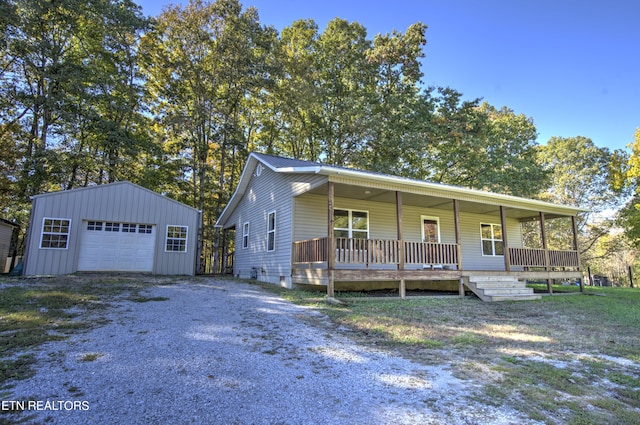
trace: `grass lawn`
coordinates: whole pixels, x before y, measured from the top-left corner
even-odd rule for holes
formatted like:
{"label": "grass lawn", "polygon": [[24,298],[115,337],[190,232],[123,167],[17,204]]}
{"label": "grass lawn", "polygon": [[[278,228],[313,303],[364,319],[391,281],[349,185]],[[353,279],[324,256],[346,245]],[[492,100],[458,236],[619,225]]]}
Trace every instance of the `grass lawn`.
{"label": "grass lawn", "polygon": [[[359,297],[344,297],[345,306],[337,306],[319,303],[318,294],[299,291],[286,291],[281,294],[295,303],[319,305],[335,323],[349,328],[360,342],[389,350],[416,361],[437,365],[448,363],[458,378],[484,382],[484,386],[474,396],[477,400],[494,405],[509,404],[534,419],[549,424],[640,424],[640,289],[618,288],[586,288],[586,294],[545,296],[541,301],[486,303],[474,297],[433,297],[402,300],[396,298],[369,300]],[[553,289],[558,292],[574,289],[558,286]]]}

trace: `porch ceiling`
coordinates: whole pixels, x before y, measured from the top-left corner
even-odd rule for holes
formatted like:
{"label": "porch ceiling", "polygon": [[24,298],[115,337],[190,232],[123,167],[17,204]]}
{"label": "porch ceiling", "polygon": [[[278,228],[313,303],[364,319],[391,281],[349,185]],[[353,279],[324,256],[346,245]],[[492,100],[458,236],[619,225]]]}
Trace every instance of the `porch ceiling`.
{"label": "porch ceiling", "polygon": [[[395,204],[396,200],[395,190],[391,190],[348,184],[335,183],[335,197],[348,198],[369,201]],[[449,198],[445,197],[412,193],[402,191],[403,205],[407,205],[428,208],[449,210],[453,208],[452,203],[453,197]],[[540,211],[544,212],[546,218],[567,217],[571,215],[554,212],[550,209],[531,209],[515,206],[511,206],[505,203],[505,212],[508,217],[525,221],[538,219]],[[460,211],[480,214],[495,215],[500,215],[500,204],[496,203],[472,201],[459,199]],[[320,195],[327,195],[327,185],[321,185],[308,192]]]}

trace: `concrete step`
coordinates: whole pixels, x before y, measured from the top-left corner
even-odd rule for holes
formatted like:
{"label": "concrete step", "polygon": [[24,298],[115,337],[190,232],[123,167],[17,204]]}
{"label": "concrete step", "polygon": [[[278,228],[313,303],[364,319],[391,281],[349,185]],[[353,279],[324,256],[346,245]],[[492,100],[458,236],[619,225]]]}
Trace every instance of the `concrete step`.
{"label": "concrete step", "polygon": [[473,282],[478,282],[487,281],[492,282],[507,281],[511,281],[518,280],[511,276],[471,276],[470,275],[469,280]]}
{"label": "concrete step", "polygon": [[513,281],[507,282],[508,281],[500,282],[492,282],[484,281],[482,282],[472,282],[479,288],[483,288],[487,289],[492,288],[522,288],[527,286],[524,282]]}
{"label": "concrete step", "polygon": [[489,288],[491,289],[483,288],[478,288],[483,290],[484,295],[528,295],[533,294],[533,289],[529,288]]}
{"label": "concrete step", "polygon": [[516,296],[502,295],[496,295],[488,296],[488,301],[494,302],[501,301],[526,301],[539,300],[543,297],[540,295],[531,294],[533,295],[520,295]]}

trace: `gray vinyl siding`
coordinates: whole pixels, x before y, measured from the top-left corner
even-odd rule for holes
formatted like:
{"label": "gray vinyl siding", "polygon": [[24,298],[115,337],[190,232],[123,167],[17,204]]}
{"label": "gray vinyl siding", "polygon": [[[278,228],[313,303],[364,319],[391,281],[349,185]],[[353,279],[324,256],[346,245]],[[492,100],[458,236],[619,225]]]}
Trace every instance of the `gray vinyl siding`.
{"label": "gray vinyl siding", "polygon": [[[463,268],[469,270],[504,270],[504,256],[482,256],[480,224],[500,224],[500,216],[466,213],[462,212],[460,216]],[[325,196],[313,195],[305,195],[295,199],[296,216],[294,226],[294,240],[305,240],[327,236],[327,200]],[[334,204],[337,209],[351,209],[369,211],[369,237],[373,239],[397,239],[396,220],[396,204],[370,202],[336,197]],[[455,243],[455,228],[453,210],[424,208],[404,205],[403,210],[403,238],[407,241],[420,241],[422,237],[421,216],[431,216],[439,218],[441,243]],[[507,219],[507,236],[510,247],[523,247],[519,221],[512,219]]]}
{"label": "gray vinyl siding", "polygon": [[[194,275],[198,244],[198,230],[200,219],[200,212],[190,207],[128,182],[120,182],[111,184],[34,196],[25,263],[25,275],[50,275],[67,274],[76,272],[80,243],[81,230],[87,221],[94,221],[147,224],[154,226],[155,240],[153,274]],[[40,249],[40,240],[44,218],[56,218],[71,220],[67,249]],[[165,245],[167,225],[188,226],[187,252],[165,252]]]}
{"label": "gray vinyl siding", "polygon": [[0,222],[0,273],[4,271],[4,268],[7,257],[11,254],[10,252],[10,247],[12,236],[13,230],[13,226]]}
{"label": "gray vinyl siding", "polygon": [[[277,173],[265,166],[258,177],[252,169],[251,179],[241,200],[230,217],[229,222],[235,223],[236,231],[234,270],[234,275],[244,278],[250,278],[253,269],[257,270],[259,280],[290,285],[291,267],[291,252],[293,237],[293,197],[304,192],[312,185],[321,184],[327,177],[305,174],[285,174]],[[276,212],[276,224],[275,247],[273,251],[267,251],[267,221],[269,212]],[[249,235],[248,248],[243,248],[242,240],[243,234],[243,224],[249,222]]]}
{"label": "gray vinyl siding", "polygon": [[[463,268],[469,270],[504,270],[504,256],[483,256],[481,242],[481,223],[488,224],[500,224],[500,217],[498,216],[465,213],[461,213],[460,220],[460,224],[462,239],[462,246]],[[509,246],[513,248],[522,247],[522,240],[520,222],[514,219],[507,219],[507,235]]]}

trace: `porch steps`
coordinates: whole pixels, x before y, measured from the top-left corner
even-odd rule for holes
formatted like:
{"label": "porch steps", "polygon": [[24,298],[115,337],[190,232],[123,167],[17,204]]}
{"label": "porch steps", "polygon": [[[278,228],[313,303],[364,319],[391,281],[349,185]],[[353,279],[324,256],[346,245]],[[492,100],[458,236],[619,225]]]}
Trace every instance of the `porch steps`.
{"label": "porch steps", "polygon": [[469,276],[467,286],[473,292],[482,300],[487,302],[504,301],[540,300],[542,296],[534,294],[532,288],[527,288],[525,283],[511,277],[501,276]]}

